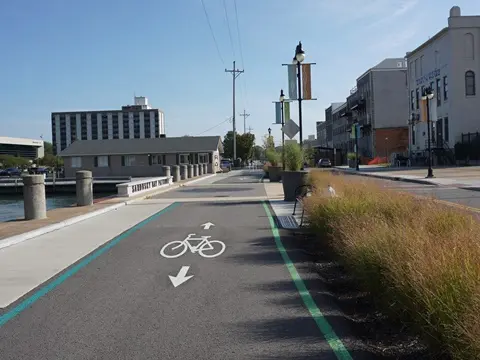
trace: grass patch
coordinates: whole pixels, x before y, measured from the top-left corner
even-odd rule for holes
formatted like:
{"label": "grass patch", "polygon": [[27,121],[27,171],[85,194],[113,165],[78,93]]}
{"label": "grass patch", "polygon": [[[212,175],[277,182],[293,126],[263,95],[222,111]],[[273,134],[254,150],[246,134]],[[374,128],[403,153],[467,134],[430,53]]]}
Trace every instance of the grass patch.
{"label": "grass patch", "polygon": [[[371,180],[360,180],[356,177],[337,175],[322,171],[313,171],[310,178],[320,191],[306,201],[306,208],[312,230],[318,234],[319,241],[326,241],[349,271],[356,276],[364,288],[372,293],[378,306],[392,317],[407,324],[437,349],[441,349],[455,359],[480,359],[480,223],[471,214],[438,203],[431,199],[420,199],[408,194],[400,193],[383,188]],[[325,196],[325,189],[330,183],[339,195],[335,197]]]}

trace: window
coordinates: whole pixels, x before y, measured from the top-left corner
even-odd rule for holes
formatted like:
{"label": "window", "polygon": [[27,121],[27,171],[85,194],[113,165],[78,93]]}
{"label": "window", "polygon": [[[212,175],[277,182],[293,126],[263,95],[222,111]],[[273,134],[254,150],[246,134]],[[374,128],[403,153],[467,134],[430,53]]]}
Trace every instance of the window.
{"label": "window", "polygon": [[415,93],[413,89],[411,92],[411,110],[415,110]]}
{"label": "window", "polygon": [[420,93],[419,91],[420,91],[418,87],[416,90],[416,108],[418,111],[419,107]]}
{"label": "window", "polygon": [[190,158],[189,154],[180,154],[179,159],[180,164],[189,164],[190,162]]}
{"label": "window", "polygon": [[131,155],[124,155],[126,156],[122,156],[122,166],[135,166],[135,162],[136,162],[135,156]]}
{"label": "window", "polygon": [[208,163],[208,154],[206,153],[202,153],[198,155],[199,161],[200,164],[207,163]]}
{"label": "window", "polygon": [[164,165],[165,161],[164,160],[164,155],[151,155],[151,165]]}
{"label": "window", "polygon": [[436,79],[436,92],[437,106],[440,106],[441,104],[441,81],[440,79]]}
{"label": "window", "polygon": [[449,140],[449,128],[448,117],[445,117],[444,120],[444,139],[447,143]]}
{"label": "window", "polygon": [[466,96],[474,96],[476,95],[475,80],[475,73],[472,71],[467,71],[465,74],[465,86]]}
{"label": "window", "polygon": [[424,56],[422,55],[420,58],[420,75],[423,75],[423,60]]}
{"label": "window", "polygon": [[80,168],[82,165],[81,157],[72,157],[71,160],[71,167],[74,168]]}
{"label": "window", "polygon": [[416,131],[415,124],[413,124],[412,127],[412,145],[415,145],[416,143]]}
{"label": "window", "polygon": [[96,156],[94,160],[94,166],[97,167],[109,167],[109,156]]}
{"label": "window", "polygon": [[443,78],[443,89],[444,101],[448,99],[448,78],[449,77],[445,76]]}

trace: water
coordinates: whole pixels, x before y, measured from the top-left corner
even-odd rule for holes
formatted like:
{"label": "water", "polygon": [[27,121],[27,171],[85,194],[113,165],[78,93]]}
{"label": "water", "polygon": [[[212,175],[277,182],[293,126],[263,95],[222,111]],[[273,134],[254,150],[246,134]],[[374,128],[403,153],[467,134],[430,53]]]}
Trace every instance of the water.
{"label": "water", "polygon": [[[0,198],[0,222],[8,221],[24,217],[23,197],[20,197],[5,196]],[[47,195],[47,210],[49,210],[57,208],[68,207],[76,203],[76,196],[72,194],[58,194],[54,195]],[[108,196],[113,194],[94,194],[94,198],[99,198]]]}

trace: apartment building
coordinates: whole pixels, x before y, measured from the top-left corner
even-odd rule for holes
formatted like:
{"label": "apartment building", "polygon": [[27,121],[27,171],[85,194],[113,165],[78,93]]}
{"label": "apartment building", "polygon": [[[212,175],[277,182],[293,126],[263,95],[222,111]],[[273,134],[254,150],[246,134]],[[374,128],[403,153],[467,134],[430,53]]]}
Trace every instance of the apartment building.
{"label": "apartment building", "polygon": [[134,97],[134,105],[123,106],[120,110],[83,111],[53,112],[51,116],[51,122],[53,150],[56,155],[68,147],[76,140],[130,139],[161,138],[165,137],[165,125],[164,114],[160,109],[151,107],[148,103],[148,99],[144,97]]}
{"label": "apartment building", "polygon": [[420,122],[420,101],[422,93],[425,87],[432,87],[435,95],[430,102],[431,145],[436,150],[452,150],[456,143],[462,142],[462,134],[480,132],[480,97],[478,93],[478,75],[480,71],[480,16],[462,16],[459,6],[455,6],[450,9],[448,25],[414,50],[407,53],[406,58],[409,64],[408,81],[410,130],[409,135],[410,151],[412,155],[420,155],[428,146],[426,122]]}

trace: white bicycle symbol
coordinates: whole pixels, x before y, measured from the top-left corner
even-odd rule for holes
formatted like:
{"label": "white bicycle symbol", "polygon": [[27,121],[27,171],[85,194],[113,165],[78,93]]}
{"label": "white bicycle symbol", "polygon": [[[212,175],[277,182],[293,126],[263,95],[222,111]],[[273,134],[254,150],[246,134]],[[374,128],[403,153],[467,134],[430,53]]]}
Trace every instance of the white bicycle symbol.
{"label": "white bicycle symbol", "polygon": [[[197,252],[203,257],[208,258],[212,258],[221,255],[225,251],[226,247],[225,243],[221,241],[217,240],[209,240],[210,236],[191,237],[197,234],[189,234],[186,239],[182,241],[176,240],[168,243],[164,245],[160,251],[160,253],[163,257],[170,258],[176,258],[182,256],[189,249],[193,253]],[[200,243],[196,246],[192,246],[189,242],[189,240],[200,241]],[[210,254],[206,252],[211,250],[215,250],[216,251]]]}

